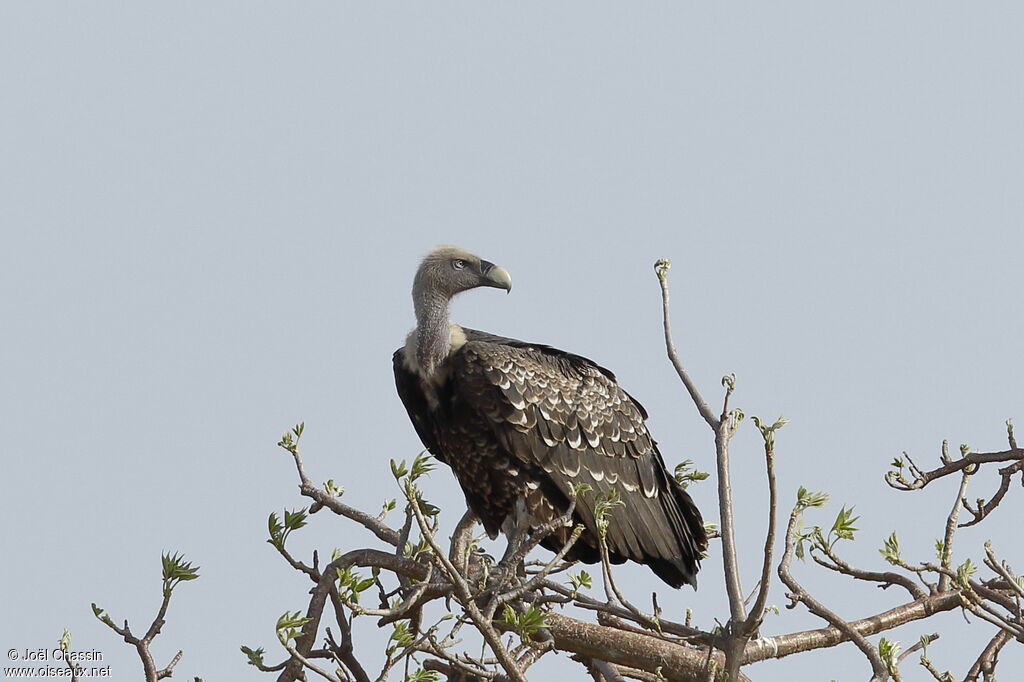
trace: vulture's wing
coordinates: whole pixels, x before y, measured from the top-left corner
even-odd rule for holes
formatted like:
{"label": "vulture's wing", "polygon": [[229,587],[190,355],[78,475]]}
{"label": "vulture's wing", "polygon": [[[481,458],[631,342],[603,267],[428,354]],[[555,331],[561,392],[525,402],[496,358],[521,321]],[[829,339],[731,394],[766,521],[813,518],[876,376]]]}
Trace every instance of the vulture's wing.
{"label": "vulture's wing", "polygon": [[624,505],[611,510],[607,538],[610,552],[649,565],[670,584],[695,583],[696,566],[707,542],[700,513],[689,496],[666,470],[662,459],[644,424],[645,410],[617,385],[613,374],[587,359],[547,347],[515,342],[471,340],[453,358],[453,391],[490,424],[499,443],[517,459],[528,465],[538,465],[567,498],[576,483],[590,484],[594,491],[578,500],[576,512],[589,530],[596,533],[593,504],[596,496],[616,489]]}
{"label": "vulture's wing", "polygon": [[397,390],[420,440],[429,451],[441,461],[445,461],[442,451],[439,446],[426,398],[419,384],[419,376],[405,368],[403,361],[404,348],[400,348],[393,354],[393,366]]}

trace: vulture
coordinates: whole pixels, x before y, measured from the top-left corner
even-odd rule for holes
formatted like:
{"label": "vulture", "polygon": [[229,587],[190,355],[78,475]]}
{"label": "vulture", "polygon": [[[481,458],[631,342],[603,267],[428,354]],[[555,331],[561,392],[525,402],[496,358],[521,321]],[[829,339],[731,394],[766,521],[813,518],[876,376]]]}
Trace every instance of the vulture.
{"label": "vulture", "polygon": [[[449,303],[456,294],[482,286],[512,291],[512,280],[507,270],[464,250],[447,246],[434,249],[424,258],[415,275],[412,293],[417,326],[392,357],[397,390],[423,446],[454,471],[469,506],[493,540],[501,531],[510,536],[519,529],[537,527],[566,513],[576,484],[588,484],[591,490],[580,495],[573,510],[574,522],[586,528],[565,558],[590,563],[601,561],[594,501],[617,490],[621,505],[610,509],[605,539],[612,563],[631,561],[645,564],[669,586],[696,585],[696,576],[707,541],[701,515],[690,496],[667,471],[662,456],[645,426],[646,410],[618,385],[614,374],[589,359],[542,344],[530,343],[462,327],[449,321]],[[560,551],[572,532],[567,526],[547,536],[541,544],[551,551]]]}

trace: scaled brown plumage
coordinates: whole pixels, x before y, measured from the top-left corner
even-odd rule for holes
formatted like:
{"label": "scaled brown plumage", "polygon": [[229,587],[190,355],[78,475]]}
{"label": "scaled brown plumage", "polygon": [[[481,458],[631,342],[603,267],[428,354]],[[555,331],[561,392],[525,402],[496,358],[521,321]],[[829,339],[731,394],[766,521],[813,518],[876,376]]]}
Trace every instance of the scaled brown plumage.
{"label": "scaled brown plumage", "polygon": [[[606,538],[612,562],[630,560],[646,564],[673,588],[686,583],[694,585],[706,539],[701,516],[692,500],[668,472],[644,421],[648,417],[642,406],[618,386],[613,374],[590,360],[548,346],[528,343],[455,326],[447,322],[447,300],[457,292],[478,286],[512,287],[507,272],[462,250],[444,246],[428,255],[417,274],[414,298],[417,302],[418,327],[393,357],[397,388],[416,430],[426,448],[453,469],[469,504],[491,537],[522,523],[537,525],[560,515],[568,508],[573,484],[586,482],[593,490],[579,499],[573,516],[587,528],[567,558],[592,563],[600,560],[593,503],[596,496],[616,489],[623,504],[612,511]],[[553,551],[559,550],[570,532],[566,529],[549,536],[542,544]]]}

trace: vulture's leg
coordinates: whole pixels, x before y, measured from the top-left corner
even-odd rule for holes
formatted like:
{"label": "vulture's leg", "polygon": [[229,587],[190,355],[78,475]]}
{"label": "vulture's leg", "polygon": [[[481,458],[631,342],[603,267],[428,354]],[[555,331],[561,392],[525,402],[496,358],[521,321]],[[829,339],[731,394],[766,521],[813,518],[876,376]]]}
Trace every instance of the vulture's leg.
{"label": "vulture's leg", "polygon": [[526,509],[524,499],[520,498],[516,503],[514,510],[505,520],[502,529],[508,540],[508,544],[500,563],[505,570],[513,569],[503,582],[509,583],[513,574],[523,578],[525,574],[524,561],[520,561],[516,567],[505,565],[520,549],[529,538],[531,529],[537,523]]}

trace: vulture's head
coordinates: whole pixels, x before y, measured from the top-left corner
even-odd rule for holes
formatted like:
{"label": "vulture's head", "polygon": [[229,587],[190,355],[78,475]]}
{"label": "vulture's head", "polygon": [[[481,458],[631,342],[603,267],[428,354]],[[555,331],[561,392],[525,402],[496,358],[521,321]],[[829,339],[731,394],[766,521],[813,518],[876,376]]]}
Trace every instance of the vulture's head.
{"label": "vulture's head", "polygon": [[418,306],[422,302],[439,296],[447,300],[460,292],[479,287],[492,287],[505,289],[509,293],[512,287],[511,277],[505,269],[462,249],[451,246],[442,246],[434,249],[423,260],[414,278],[413,296]]}

